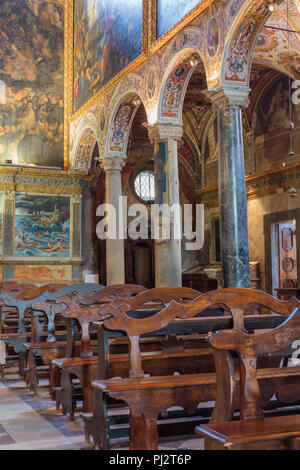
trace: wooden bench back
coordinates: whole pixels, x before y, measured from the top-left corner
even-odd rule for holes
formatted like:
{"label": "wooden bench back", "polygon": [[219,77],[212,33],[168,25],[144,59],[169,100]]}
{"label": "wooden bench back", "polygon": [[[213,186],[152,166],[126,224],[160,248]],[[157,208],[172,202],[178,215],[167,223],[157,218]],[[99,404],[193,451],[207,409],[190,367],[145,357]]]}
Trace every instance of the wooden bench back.
{"label": "wooden bench back", "polygon": [[76,300],[78,301],[78,305],[94,305],[106,299],[111,300],[115,299],[116,297],[121,298],[130,298],[135,296],[147,290],[144,286],[139,285],[135,284],[121,284],[117,285],[113,285],[104,287],[100,291],[91,293],[91,294],[83,296],[84,295],[77,296]]}
{"label": "wooden bench back", "polygon": [[[218,332],[209,336],[209,341],[212,347],[218,350],[227,351],[234,351],[238,353],[240,364],[240,415],[242,420],[263,418],[261,391],[258,384],[257,371],[257,364],[260,357],[273,355],[288,356],[294,352],[297,345],[296,341],[300,339],[300,303],[294,299],[292,303],[291,314],[279,327],[265,333],[253,334],[248,334],[242,331],[234,330],[226,330]],[[234,382],[234,375],[232,379]]]}
{"label": "wooden bench back", "polygon": [[93,352],[91,348],[91,341],[89,329],[92,322],[99,320],[99,304],[103,301],[108,301],[113,298],[117,298],[128,299],[137,294],[146,290],[145,286],[130,284],[126,285],[115,285],[103,287],[99,291],[86,295],[70,293],[57,297],[56,302],[59,305],[64,307],[61,315],[67,319],[67,328],[68,344],[71,340],[72,336],[71,319],[76,319],[79,323],[81,327],[81,333],[82,349],[80,355],[82,357],[88,357],[93,355]]}
{"label": "wooden bench back", "polygon": [[51,301],[55,301],[56,297],[72,292],[87,293],[99,290],[103,287],[98,284],[80,284],[49,284],[20,294],[4,301],[6,306],[13,306],[19,309],[19,333],[25,333],[24,318],[24,314],[27,309],[31,309],[33,304]]}
{"label": "wooden bench back", "polygon": [[[129,339],[130,345],[130,357],[131,367],[130,376],[142,377],[144,373],[142,369],[142,363],[139,342],[140,336],[145,334],[154,333],[164,328],[176,319],[185,319],[192,318],[212,307],[216,307],[224,308],[231,313],[235,328],[241,331],[245,331],[244,320],[243,322],[244,313],[255,304],[259,304],[270,309],[272,311],[288,315],[295,307],[298,302],[295,298],[284,302],[260,291],[249,289],[224,289],[205,293],[189,303],[180,302],[172,300],[166,308],[155,314],[146,318],[132,318],[129,314],[130,311],[139,307],[144,304],[143,300],[155,300],[159,298],[159,289],[152,289],[144,293],[140,294],[135,298],[125,302],[121,300],[116,300],[107,305],[101,306],[99,310],[100,316],[104,321],[105,328],[112,330],[122,331],[126,333]],[[178,295],[185,299],[187,294],[183,295],[178,289]],[[161,290],[161,298],[165,293],[168,297],[167,287],[165,292]],[[172,295],[175,296],[176,288],[172,288]]]}

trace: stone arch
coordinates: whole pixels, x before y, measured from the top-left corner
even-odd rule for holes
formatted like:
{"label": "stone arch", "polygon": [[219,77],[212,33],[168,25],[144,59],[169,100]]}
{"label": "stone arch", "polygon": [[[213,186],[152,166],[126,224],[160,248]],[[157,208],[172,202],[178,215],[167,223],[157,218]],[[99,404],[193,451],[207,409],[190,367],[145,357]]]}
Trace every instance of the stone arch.
{"label": "stone arch", "polygon": [[[128,90],[119,97],[118,101],[116,101],[111,117],[108,130],[108,135],[106,145],[106,154],[113,154],[126,156],[127,149],[130,132],[133,120],[141,104],[146,108],[140,94],[136,89],[129,90]],[[114,99],[112,99],[113,104]]]}
{"label": "stone arch", "polygon": [[73,168],[77,170],[86,170],[90,169],[91,165],[91,161],[94,150],[97,143],[97,140],[95,131],[89,127],[85,127],[82,131],[79,137],[77,145],[75,148],[75,156],[74,161]]}
{"label": "stone arch", "polygon": [[[83,145],[83,139],[87,138],[87,133],[94,135],[93,147],[91,149],[91,156],[93,152],[96,142],[97,142],[99,147],[99,126],[97,117],[92,113],[88,112],[79,119],[73,129],[72,135],[74,135],[72,145],[72,150],[70,155],[70,159],[71,165],[73,169],[90,169],[91,158],[86,163],[86,158],[84,158],[82,152],[82,164],[79,163],[80,158],[79,153],[80,145]],[[88,150],[86,147],[86,152],[88,155]],[[81,149],[83,153],[83,146]]]}
{"label": "stone arch", "polygon": [[162,81],[161,89],[159,95],[157,114],[157,120],[160,122],[171,122],[175,124],[182,124],[182,115],[183,105],[187,88],[191,77],[196,67],[191,65],[188,59],[193,55],[198,56],[198,60],[202,63],[206,77],[206,72],[200,49],[196,46],[191,47],[183,47],[171,60]]}
{"label": "stone arch", "polygon": [[[221,84],[224,88],[228,87],[235,88],[244,88],[249,89],[251,68],[253,57],[253,53],[256,46],[259,35],[271,14],[269,7],[269,2],[265,0],[246,0],[243,6],[239,11],[228,34],[222,59],[221,68]],[[279,0],[279,5],[285,0]]]}

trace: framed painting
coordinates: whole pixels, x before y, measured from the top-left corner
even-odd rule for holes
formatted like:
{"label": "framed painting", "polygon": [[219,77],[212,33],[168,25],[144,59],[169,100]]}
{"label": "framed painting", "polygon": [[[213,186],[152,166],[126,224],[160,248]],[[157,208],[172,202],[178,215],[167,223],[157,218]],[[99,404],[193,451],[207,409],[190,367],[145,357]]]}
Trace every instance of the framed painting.
{"label": "framed painting", "polygon": [[72,78],[72,114],[85,109],[86,104],[90,105],[93,98],[106,90],[111,86],[122,76],[134,68],[145,59],[146,42],[143,26],[148,0],[91,0],[71,0],[73,22],[71,26],[73,39],[72,50],[73,71]]}
{"label": "framed painting", "polygon": [[56,196],[47,196],[22,194],[18,193],[15,198],[15,248],[14,253],[15,257],[38,258],[63,258],[70,257],[70,197]]}
{"label": "framed painting", "polygon": [[38,0],[11,0],[0,2],[1,33],[0,54],[0,163],[4,165],[7,161],[13,164],[30,166],[63,168],[64,128],[64,0],[58,0],[54,2],[42,2]]}

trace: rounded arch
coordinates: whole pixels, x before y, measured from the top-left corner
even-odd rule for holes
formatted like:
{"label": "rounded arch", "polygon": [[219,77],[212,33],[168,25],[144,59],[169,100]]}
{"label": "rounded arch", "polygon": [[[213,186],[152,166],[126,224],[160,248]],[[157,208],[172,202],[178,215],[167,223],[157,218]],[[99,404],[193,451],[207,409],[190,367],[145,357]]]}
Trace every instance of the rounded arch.
{"label": "rounded arch", "polygon": [[81,132],[78,139],[78,142],[75,148],[75,156],[74,161],[73,168],[77,170],[86,170],[90,169],[91,165],[91,161],[94,150],[97,143],[97,139],[95,131],[87,125]]}
{"label": "rounded arch", "polygon": [[[74,136],[73,141],[70,162],[73,169],[90,169],[91,158],[87,159],[92,155],[96,142],[97,142],[99,147],[99,135],[98,128],[99,130],[98,120],[96,116],[90,112],[88,112],[81,117],[76,123],[76,126],[74,126],[72,134]],[[86,133],[91,135],[94,135],[94,139],[92,143],[91,155],[88,154],[88,147],[85,150],[83,147]],[[80,149],[80,145],[82,145],[81,150],[82,152],[80,157],[79,153]],[[88,146],[88,143],[86,139],[86,145]],[[84,153],[86,155],[84,158]]]}
{"label": "rounded arch", "polygon": [[[184,47],[174,55],[169,64],[163,78],[158,100],[157,115],[157,122],[170,122],[178,124],[182,124],[182,117],[183,105],[188,85],[191,77],[194,71],[198,65],[202,63],[206,81],[207,77],[205,66],[202,57],[202,53],[196,45],[192,47]],[[194,66],[190,61],[191,58],[197,58],[197,62]]]}
{"label": "rounded arch", "polygon": [[[272,13],[269,9],[269,2],[265,0],[246,0],[243,6],[239,11],[227,36],[221,64],[221,85],[225,87],[238,87],[249,88],[251,67],[253,59],[253,53],[257,43],[258,38],[266,22]],[[285,0],[279,0],[277,5],[279,5]]]}
{"label": "rounded arch", "polygon": [[141,104],[145,107],[145,106],[141,96],[141,93],[135,89],[127,89],[121,96],[117,96],[119,101],[115,100],[114,107],[110,118],[106,146],[106,153],[109,154],[126,155],[131,127],[135,116]]}

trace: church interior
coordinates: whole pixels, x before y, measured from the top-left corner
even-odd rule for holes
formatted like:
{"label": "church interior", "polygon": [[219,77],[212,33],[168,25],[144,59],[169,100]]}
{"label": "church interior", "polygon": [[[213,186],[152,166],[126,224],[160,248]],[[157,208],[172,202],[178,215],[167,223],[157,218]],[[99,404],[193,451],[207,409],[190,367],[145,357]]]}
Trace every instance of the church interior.
{"label": "church interior", "polygon": [[300,450],[300,84],[300,0],[0,0],[0,450],[160,450],[164,451],[245,450]]}

